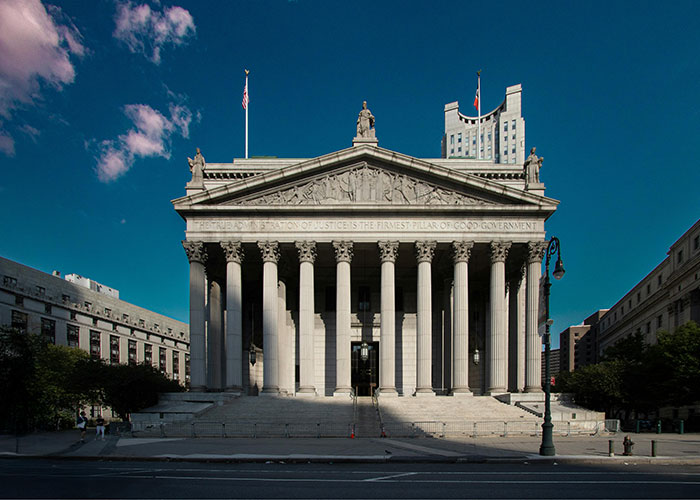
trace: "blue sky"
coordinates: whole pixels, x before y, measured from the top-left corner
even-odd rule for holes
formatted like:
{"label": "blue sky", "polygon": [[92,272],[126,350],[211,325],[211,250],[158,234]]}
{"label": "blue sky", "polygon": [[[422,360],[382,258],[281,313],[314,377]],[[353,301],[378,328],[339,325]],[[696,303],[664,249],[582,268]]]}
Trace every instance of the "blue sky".
{"label": "blue sky", "polygon": [[1,0],[0,9],[0,255],[44,271],[77,272],[120,290],[122,299],[188,321],[188,264],[180,243],[185,226],[169,201],[182,195],[190,175],[186,160],[199,146],[209,162],[225,162],[244,155],[244,115],[240,104],[245,68],[250,68],[250,155],[312,157],[350,146],[361,101],[366,99],[376,119],[380,146],[423,158],[438,157],[444,125],[443,104],[459,99],[463,112],[471,113],[476,69],[482,69],[482,111],[491,110],[501,102],[507,85],[522,83],[527,148],[534,146],[545,159],[541,175],[549,195],[562,203],[547,225],[548,234],[560,237],[567,275],[551,289],[555,333],[616,301],[661,260],[671,244],[700,217],[698,135],[700,131],[699,2],[568,2],[254,1],[162,2]]}

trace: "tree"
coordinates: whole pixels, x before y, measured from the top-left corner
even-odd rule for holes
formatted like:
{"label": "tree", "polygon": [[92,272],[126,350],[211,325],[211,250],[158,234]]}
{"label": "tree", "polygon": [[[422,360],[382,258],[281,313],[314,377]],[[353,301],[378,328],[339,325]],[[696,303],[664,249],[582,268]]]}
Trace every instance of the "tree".
{"label": "tree", "polygon": [[665,403],[674,406],[691,404],[700,400],[700,326],[696,323],[691,321],[676,329],[673,333],[662,331],[657,334],[658,343],[654,350],[654,355],[658,358],[662,375],[661,377],[663,392],[665,396]]}
{"label": "tree", "polygon": [[104,391],[104,404],[109,405],[116,414],[125,421],[129,420],[129,415],[144,408],[157,404],[159,392],[179,392],[185,389],[176,382],[169,379],[162,373],[149,364],[139,364],[137,365],[104,365],[105,374],[102,380]]}

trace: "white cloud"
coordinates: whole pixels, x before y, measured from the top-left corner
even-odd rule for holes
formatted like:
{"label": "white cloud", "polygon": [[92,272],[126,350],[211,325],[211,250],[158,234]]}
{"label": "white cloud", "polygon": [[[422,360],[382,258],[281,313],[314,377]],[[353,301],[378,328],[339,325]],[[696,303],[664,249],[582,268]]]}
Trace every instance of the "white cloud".
{"label": "white cloud", "polygon": [[132,53],[141,53],[155,64],[159,64],[161,59],[161,50],[167,45],[183,45],[189,37],[195,34],[196,28],[192,16],[187,10],[177,6],[166,8],[162,11],[152,10],[148,3],[134,6],[131,2],[117,3],[117,12],[115,18],[116,26],[112,36],[125,43]]}
{"label": "white cloud", "polygon": [[[63,85],[73,83],[75,76],[75,70],[70,55],[81,56],[86,53],[80,33],[74,25],[67,20],[58,7],[50,7],[50,15],[40,0],[1,0],[0,5],[0,116],[11,119],[12,111],[23,104],[30,104],[41,97],[41,86],[47,84],[61,90]],[[9,155],[14,154],[14,142],[7,131],[0,129],[0,150]]]}
{"label": "white cloud", "polygon": [[123,112],[131,119],[134,127],[114,140],[110,141],[103,141],[100,146],[101,151],[97,161],[97,170],[98,178],[103,182],[112,182],[127,172],[133,165],[136,157],[157,157],[170,158],[170,144],[171,136],[175,133],[183,137],[188,137],[192,113],[187,107],[181,104],[169,104],[170,118],[165,117],[161,112],[143,104],[126,105]]}

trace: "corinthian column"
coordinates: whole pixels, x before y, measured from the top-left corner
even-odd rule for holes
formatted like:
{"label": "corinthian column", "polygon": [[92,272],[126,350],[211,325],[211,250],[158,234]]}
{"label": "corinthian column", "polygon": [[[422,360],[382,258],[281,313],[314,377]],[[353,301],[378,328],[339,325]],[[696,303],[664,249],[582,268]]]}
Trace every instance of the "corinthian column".
{"label": "corinthian column", "polygon": [[334,396],[346,395],[351,393],[351,363],[350,359],[351,339],[351,282],[350,265],[353,255],[353,241],[333,241],[337,266],[336,303],[336,388],[334,392]]}
{"label": "corinthian column", "polygon": [[381,302],[380,335],[380,396],[397,396],[395,385],[395,262],[397,257],[399,241],[379,241],[378,245],[380,250],[381,266]]}
{"label": "corinthian column", "polygon": [[240,241],[226,241],[220,243],[225,255],[227,263],[226,270],[226,332],[225,337],[226,359],[226,371],[225,391],[240,391],[242,387],[242,286],[241,265],[243,258],[243,251]]}
{"label": "corinthian column", "polygon": [[314,379],[314,263],[316,256],[316,243],[312,241],[297,241],[296,245],[299,255],[300,266],[299,275],[299,350],[300,372],[300,385],[297,395],[307,394],[316,395]]}
{"label": "corinthian column", "polygon": [[204,265],[208,257],[203,242],[195,241],[183,241],[182,243],[190,263],[190,385],[190,391],[204,391],[206,387],[205,330],[205,270]]}
{"label": "corinthian column", "polygon": [[278,343],[278,272],[277,265],[280,255],[278,242],[272,241],[261,241],[257,243],[262,255],[263,265],[263,315],[262,319],[263,335],[263,385],[262,394],[279,394]]}
{"label": "corinthian column", "polygon": [[454,280],[453,303],[453,348],[452,357],[453,361],[452,394],[455,396],[471,394],[468,381],[469,359],[469,346],[468,337],[469,333],[468,312],[468,263],[474,242],[453,241]]}
{"label": "corinthian column", "polygon": [[526,297],[526,369],[525,392],[542,392],[541,361],[541,350],[542,342],[538,334],[539,285],[541,273],[541,263],[547,247],[547,242],[529,242],[528,247]]}
{"label": "corinthian column", "polygon": [[436,245],[436,241],[416,241],[415,246],[418,265],[417,290],[417,379],[416,396],[431,396],[435,394],[432,389],[432,316],[431,265]]}
{"label": "corinthian column", "polygon": [[491,394],[506,392],[506,364],[507,340],[506,327],[507,323],[506,319],[505,288],[505,262],[511,243],[493,241],[491,245],[491,268],[490,291],[490,320],[491,330],[487,340],[489,361],[488,369],[487,392]]}

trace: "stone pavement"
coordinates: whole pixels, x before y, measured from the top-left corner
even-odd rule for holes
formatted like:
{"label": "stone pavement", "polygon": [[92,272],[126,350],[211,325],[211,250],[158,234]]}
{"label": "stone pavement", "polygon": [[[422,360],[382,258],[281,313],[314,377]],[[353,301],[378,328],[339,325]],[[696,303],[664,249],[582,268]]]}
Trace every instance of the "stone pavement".
{"label": "stone pavement", "polygon": [[[700,434],[630,434],[635,446],[631,457],[622,456],[623,433],[598,436],[554,437],[557,455],[553,457],[539,457],[538,452],[541,438],[536,436],[463,438],[440,439],[436,438],[319,438],[139,438],[108,436],[104,441],[98,440],[89,432],[85,443],[80,443],[78,431],[68,431],[30,434],[17,439],[13,436],[0,435],[0,457],[35,457],[106,460],[166,460],[263,462],[270,461],[301,462],[380,462],[391,461],[426,462],[500,462],[517,463],[541,461],[563,463],[610,463],[619,462],[673,464],[700,464]],[[608,442],[611,438],[614,443],[615,457],[608,457]],[[651,457],[651,440],[657,443],[657,457]]]}

